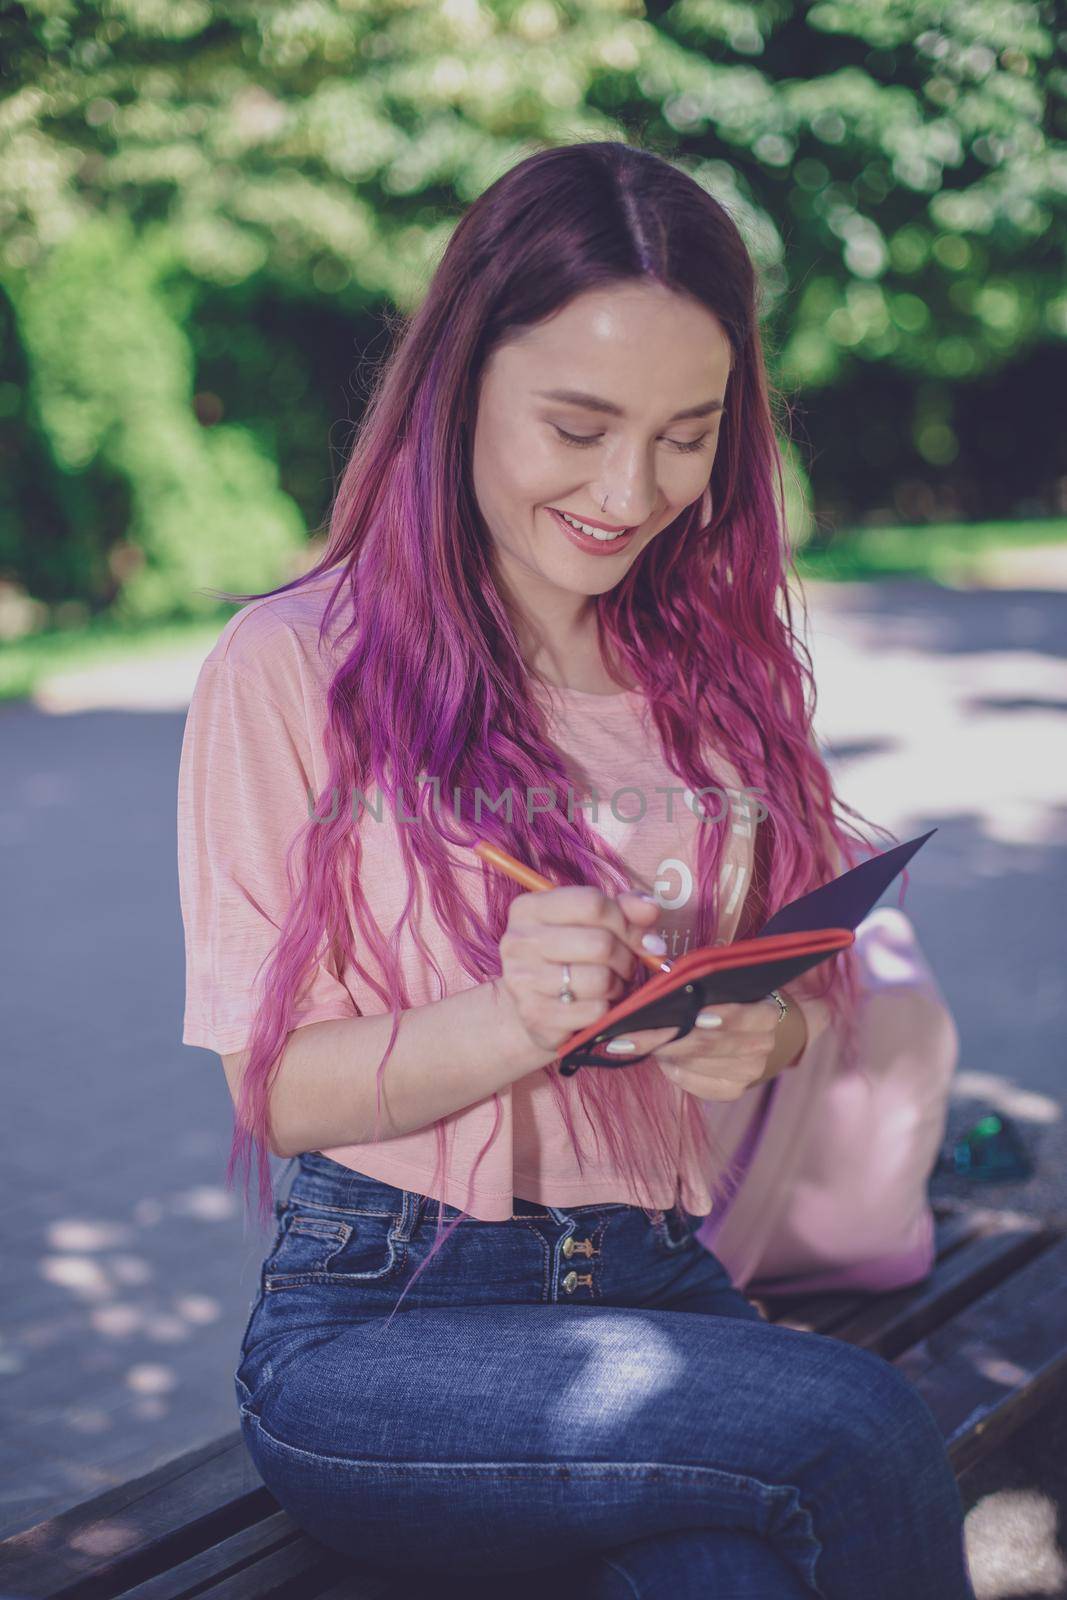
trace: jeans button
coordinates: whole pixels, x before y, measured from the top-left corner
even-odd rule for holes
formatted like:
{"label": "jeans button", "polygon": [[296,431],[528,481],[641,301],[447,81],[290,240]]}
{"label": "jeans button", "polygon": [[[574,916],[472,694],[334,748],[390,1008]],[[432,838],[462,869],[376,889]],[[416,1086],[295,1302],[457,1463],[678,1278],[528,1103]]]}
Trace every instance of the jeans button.
{"label": "jeans button", "polygon": [[562,1285],[568,1293],[572,1292],[576,1285],[578,1280],[578,1274],[573,1270],[566,1275],[562,1281]]}
{"label": "jeans button", "polygon": [[568,1236],[563,1243],[562,1250],[565,1257],[570,1258],[574,1251],[575,1247],[574,1237]]}

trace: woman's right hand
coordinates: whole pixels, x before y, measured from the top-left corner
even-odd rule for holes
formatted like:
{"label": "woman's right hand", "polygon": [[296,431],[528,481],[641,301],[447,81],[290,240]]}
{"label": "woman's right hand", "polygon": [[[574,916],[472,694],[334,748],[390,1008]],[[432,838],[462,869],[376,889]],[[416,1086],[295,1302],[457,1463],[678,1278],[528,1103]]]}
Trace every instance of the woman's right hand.
{"label": "woman's right hand", "polygon": [[[537,1051],[554,1054],[559,1045],[574,1033],[596,1021],[622,996],[636,969],[643,938],[660,916],[659,906],[630,890],[613,897],[593,886],[578,885],[521,893],[510,903],[507,928],[499,943],[503,973],[497,982],[510,999],[523,1030]],[[563,980],[562,963],[570,965],[573,1002],[565,1003],[558,998]]]}

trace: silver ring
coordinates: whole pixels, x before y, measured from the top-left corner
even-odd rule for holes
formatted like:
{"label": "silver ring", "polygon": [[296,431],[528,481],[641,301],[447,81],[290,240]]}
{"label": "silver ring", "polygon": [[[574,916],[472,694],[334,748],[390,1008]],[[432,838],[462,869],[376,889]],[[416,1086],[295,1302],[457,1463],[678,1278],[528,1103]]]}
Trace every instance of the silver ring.
{"label": "silver ring", "polygon": [[568,1004],[572,1003],[577,999],[571,988],[571,972],[568,964],[563,963],[563,983],[559,992],[559,999],[561,1003]]}

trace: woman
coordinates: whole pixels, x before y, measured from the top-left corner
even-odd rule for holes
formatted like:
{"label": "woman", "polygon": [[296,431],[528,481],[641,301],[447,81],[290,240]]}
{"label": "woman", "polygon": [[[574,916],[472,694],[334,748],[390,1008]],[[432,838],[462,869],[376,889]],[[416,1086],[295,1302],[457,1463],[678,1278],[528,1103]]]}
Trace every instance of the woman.
{"label": "woman", "polygon": [[[186,1041],[221,1054],[238,1116],[229,1170],[256,1148],[262,1217],[272,1201],[268,1153],[298,1161],[243,1338],[235,1384],[248,1451],[275,1497],[314,1538],[382,1571],[492,1577],[525,1572],[592,1596],[969,1597],[958,1492],[934,1419],[913,1389],[880,1356],[766,1322],[693,1229],[729,1197],[726,1124],[828,1034],[847,1039],[857,985],[849,958],[763,1002],[715,1007],[687,1037],[635,1032],[624,1069],[557,1074],[555,1049],[626,991],[643,947],[668,955],[756,930],[775,907],[856,860],[815,743],[788,602],[780,469],[760,347],[753,267],[731,217],[697,184],[657,157],[613,142],[540,151],[503,176],[464,215],[377,388],[335,499],[324,560],[302,580],[245,602],[204,663],[189,712],[180,777],[180,868],[187,955]],[[484,867],[472,845],[488,837],[561,886],[530,895]]]}

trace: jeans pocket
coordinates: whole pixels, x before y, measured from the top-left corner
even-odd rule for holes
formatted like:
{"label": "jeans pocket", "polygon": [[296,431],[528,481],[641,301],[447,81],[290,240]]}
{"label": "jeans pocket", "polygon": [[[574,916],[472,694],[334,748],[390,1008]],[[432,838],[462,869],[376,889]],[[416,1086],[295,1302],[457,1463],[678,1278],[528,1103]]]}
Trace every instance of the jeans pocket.
{"label": "jeans pocket", "polygon": [[350,1285],[388,1279],[401,1270],[406,1254],[406,1243],[395,1237],[396,1219],[386,1215],[334,1213],[325,1208],[307,1208],[290,1203],[283,1218],[281,1231],[270,1256],[264,1263],[263,1286],[266,1295],[288,1287],[310,1284]]}

